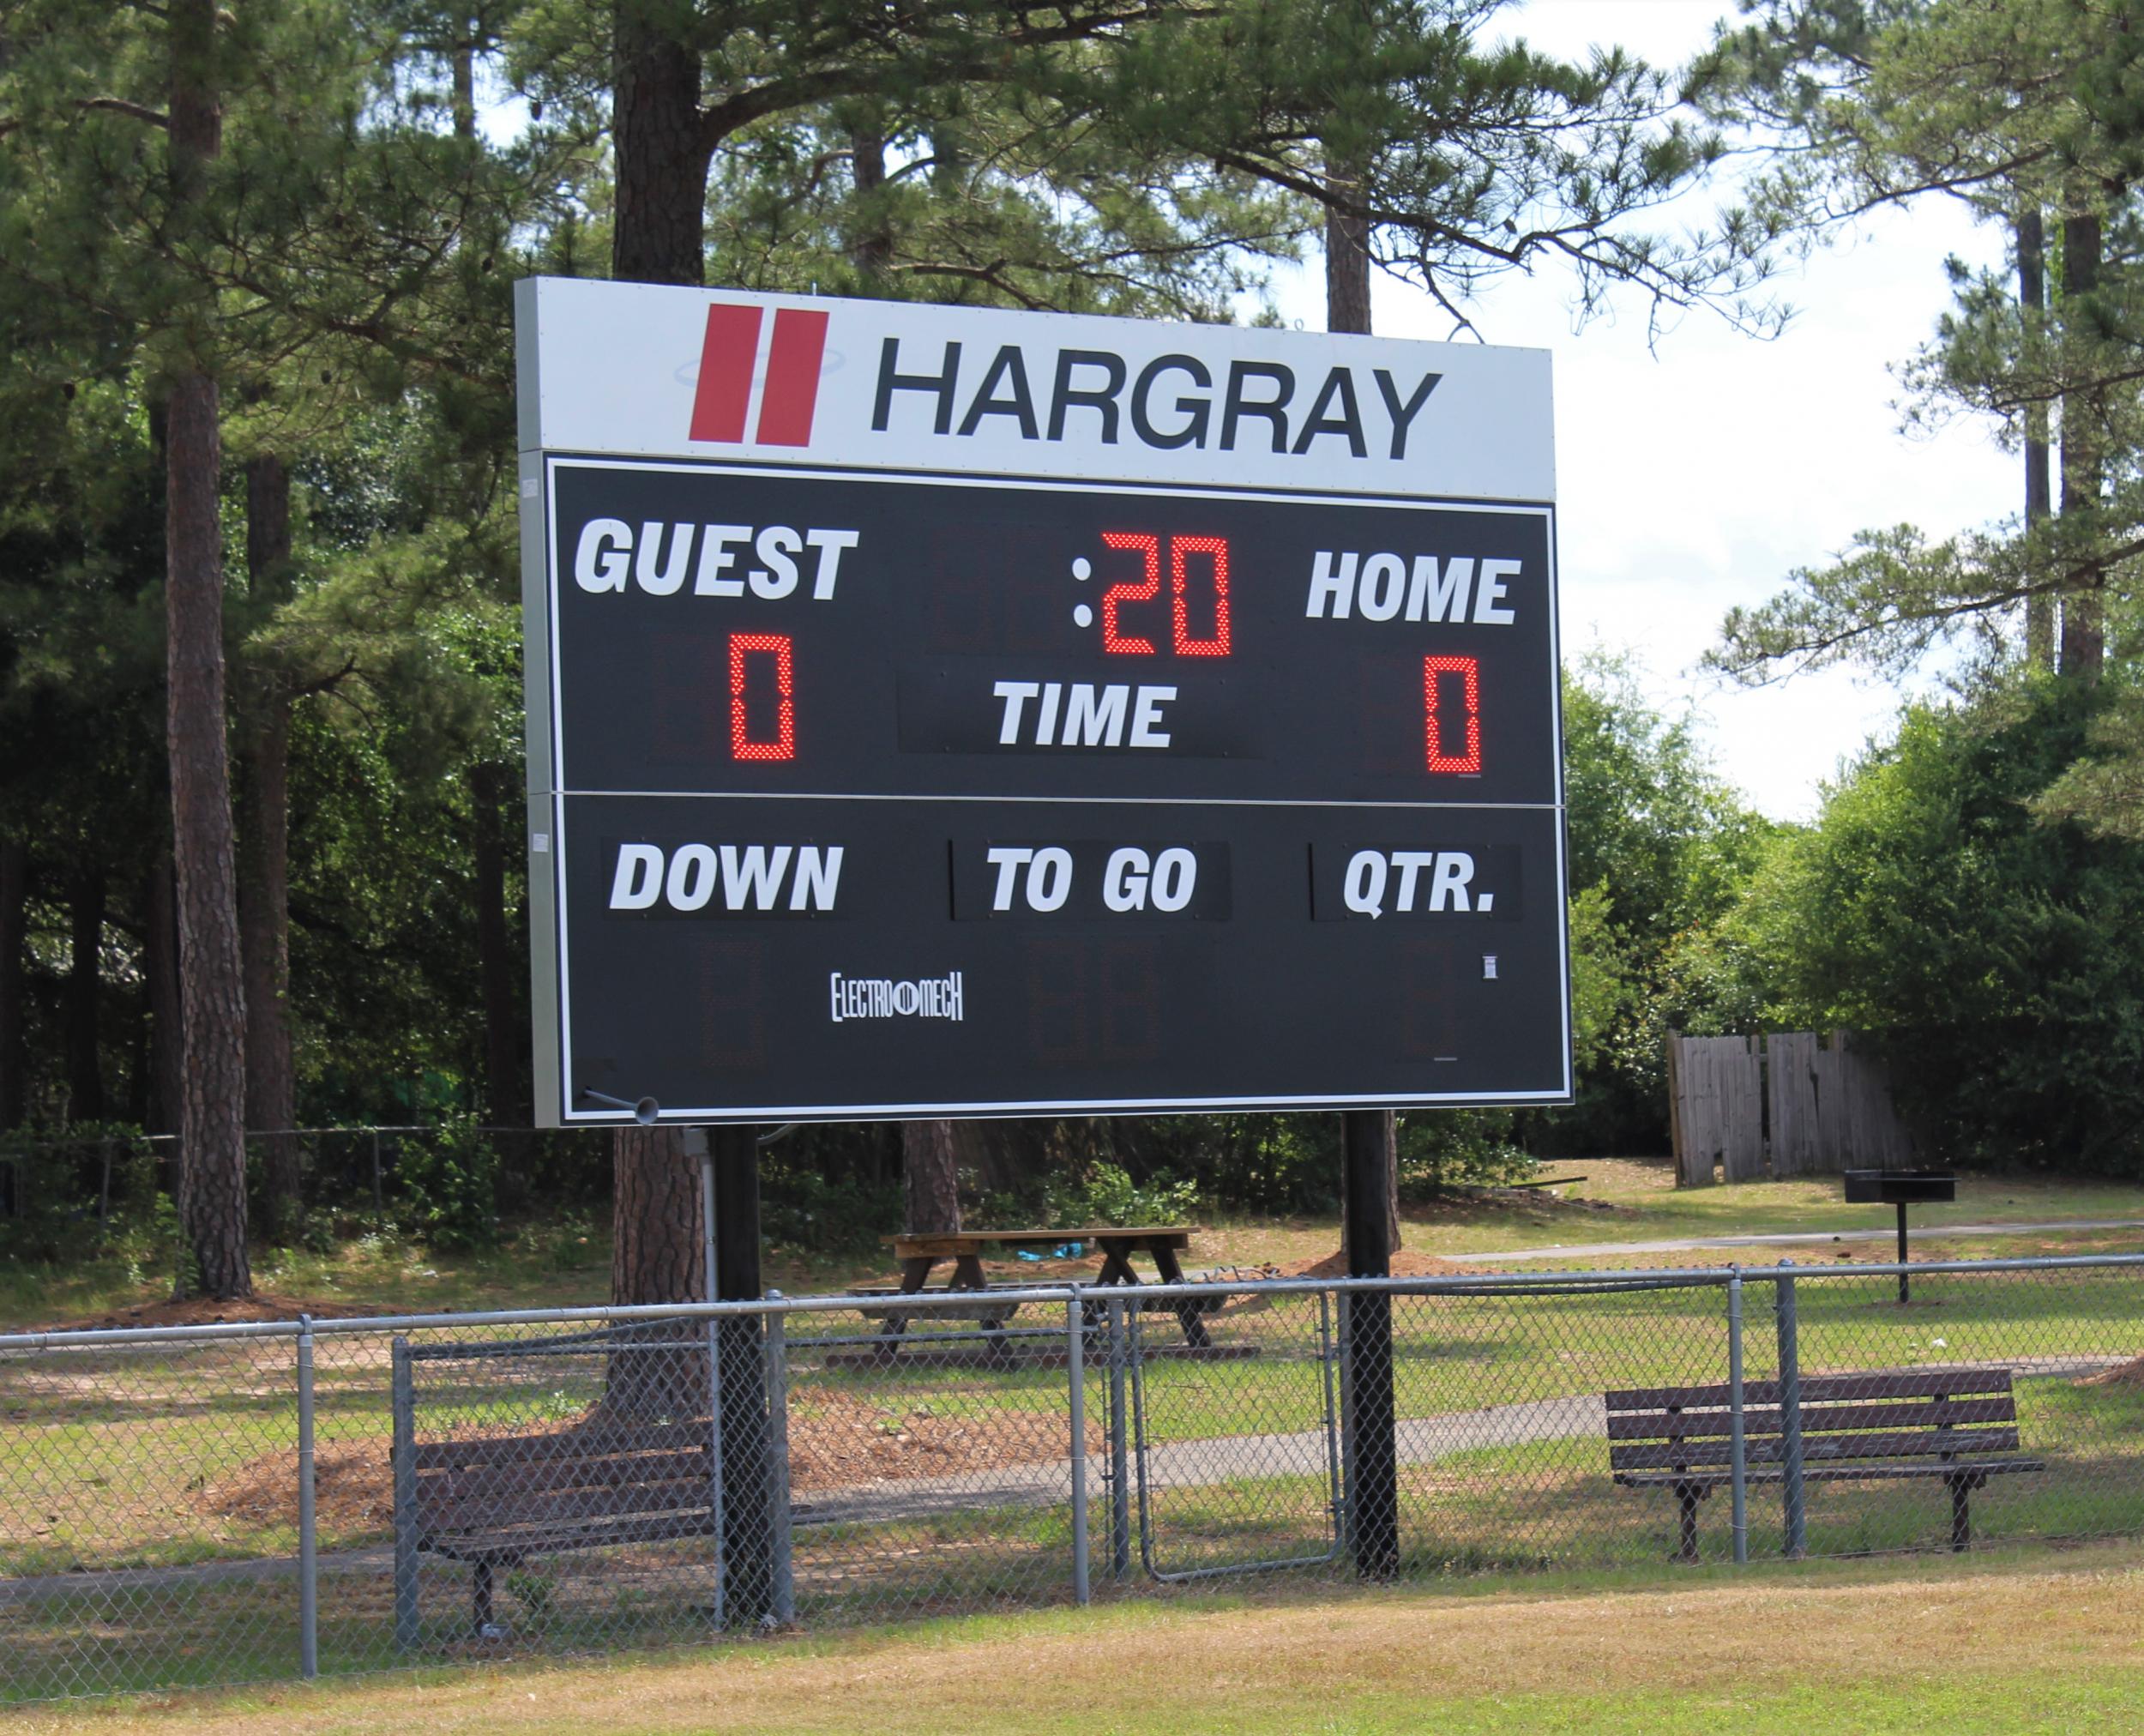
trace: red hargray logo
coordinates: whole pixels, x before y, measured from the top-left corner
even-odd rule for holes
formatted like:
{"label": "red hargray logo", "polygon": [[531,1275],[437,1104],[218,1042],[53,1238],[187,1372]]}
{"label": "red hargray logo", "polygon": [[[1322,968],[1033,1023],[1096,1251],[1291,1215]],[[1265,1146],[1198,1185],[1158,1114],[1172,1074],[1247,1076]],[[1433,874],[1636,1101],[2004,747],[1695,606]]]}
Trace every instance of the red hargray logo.
{"label": "red hargray logo", "polygon": [[[764,310],[757,306],[717,304],[708,306],[702,360],[690,430],[693,441],[739,443],[746,439]],[[755,441],[762,445],[805,447],[810,440],[828,316],[822,310],[776,309],[759,401]]]}

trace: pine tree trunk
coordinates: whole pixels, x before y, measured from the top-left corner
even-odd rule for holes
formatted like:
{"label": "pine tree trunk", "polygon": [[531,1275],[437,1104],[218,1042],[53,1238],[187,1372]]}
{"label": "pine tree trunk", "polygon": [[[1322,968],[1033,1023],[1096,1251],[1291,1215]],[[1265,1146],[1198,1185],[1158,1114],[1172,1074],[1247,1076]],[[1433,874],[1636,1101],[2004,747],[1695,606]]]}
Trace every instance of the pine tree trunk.
{"label": "pine tree trunk", "polygon": [[18,839],[0,837],[0,1133],[21,1126],[27,1108],[24,961],[27,933],[28,858],[27,847]]}
{"label": "pine tree trunk", "polygon": [[473,140],[476,135],[475,83],[474,69],[475,42],[466,35],[451,45],[452,81],[451,113],[454,134],[458,139]]}
{"label": "pine tree trunk", "polygon": [[[2045,403],[2029,406],[2025,413],[2025,515],[2027,529],[2046,522],[2051,514],[2050,415]],[[2036,202],[2021,213],[2017,226],[2021,307],[2029,325],[2036,325],[2045,307],[2045,228],[2041,212]],[[2031,668],[2052,670],[2055,666],[2055,600],[2051,594],[2039,594],[2028,598],[2026,606],[2026,659]]]}
{"label": "pine tree trunk", "polygon": [[[2062,507],[2064,515],[2092,514],[2100,503],[2104,478],[2104,435],[2099,395],[2087,388],[2073,388],[2064,396],[2062,435]],[[2095,561],[2073,582],[2062,600],[2060,666],[2063,673],[2090,684],[2099,678],[2105,657],[2104,571]],[[2095,214],[2066,216],[2063,226],[2063,320],[2067,330],[2078,333],[2085,324],[2083,303],[2098,287],[2103,245],[2101,220]]]}
{"label": "pine tree trunk", "polygon": [[[167,748],[170,760],[185,1046],[181,1215],[202,1288],[218,1300],[250,1296],[244,1129],[244,986],[237,925],[234,847],[226,732],[222,612],[223,567],[219,503],[221,460],[219,383],[200,361],[214,313],[207,304],[195,310],[201,325],[190,335],[196,359],[169,383],[166,459]],[[220,152],[220,115],[214,78],[218,20],[215,0],[169,0],[166,13],[172,73],[167,130],[176,227],[200,202],[207,165]]]}
{"label": "pine tree trunk", "polygon": [[[243,811],[238,864],[240,933],[245,992],[245,1121],[256,1133],[271,1236],[290,1230],[302,1208],[299,1146],[296,1133],[294,1058],[289,1004],[288,927],[288,768],[292,702],[279,671],[253,671],[244,685]],[[266,453],[251,459],[246,467],[248,583],[253,600],[274,607],[292,595],[289,476],[280,458]]]}
{"label": "pine tree trunk", "polygon": [[852,260],[867,292],[880,289],[892,256],[892,238],[875,198],[886,179],[885,157],[886,140],[882,129],[874,125],[856,127],[851,133],[852,178],[858,207],[856,215],[857,232],[851,246]]}
{"label": "pine tree trunk", "polygon": [[64,1041],[68,1088],[68,1118],[74,1124],[102,1121],[105,1112],[99,1038],[100,968],[106,884],[102,867],[86,864],[78,868],[70,888],[69,907],[70,960],[65,994]]}
{"label": "pine tree trunk", "polygon": [[[678,1130],[659,1126],[618,1130],[613,1136],[614,1190],[613,1301],[623,1303],[661,1303],[702,1300],[706,1297],[699,1163],[688,1158]],[[608,1358],[604,1409],[612,1420],[709,1414],[705,1330],[682,1323],[659,1322],[638,1329]]]}
{"label": "pine tree trunk", "polygon": [[245,1297],[252,1291],[247,1248],[244,1145],[244,996],[237,919],[233,835],[226,744],[221,614],[222,566],[218,506],[220,455],[218,387],[213,376],[196,371],[177,379],[171,392],[167,519],[167,706],[185,1051],[182,1138],[186,1156],[182,1215],[205,1293],[219,1300]]}
{"label": "pine tree trunk", "polygon": [[961,1227],[954,1125],[949,1119],[907,1122],[902,1125],[904,1227],[909,1233],[954,1233]]}
{"label": "pine tree trunk", "polygon": [[700,56],[665,29],[664,9],[647,0],[618,0],[614,9],[612,133],[615,166],[613,275],[617,280],[697,286],[704,280],[704,209],[711,150],[703,139]]}
{"label": "pine tree trunk", "polygon": [[667,1303],[704,1299],[699,1165],[686,1157],[680,1132],[672,1126],[620,1129],[613,1136],[615,1229],[611,1294],[618,1303]]}
{"label": "pine tree trunk", "polygon": [[[1327,328],[1329,332],[1366,335],[1371,332],[1370,227],[1368,220],[1328,208],[1325,223],[1325,256],[1327,293]],[[1328,186],[1350,195],[1359,193],[1360,175],[1351,165],[1332,164],[1327,170]]]}

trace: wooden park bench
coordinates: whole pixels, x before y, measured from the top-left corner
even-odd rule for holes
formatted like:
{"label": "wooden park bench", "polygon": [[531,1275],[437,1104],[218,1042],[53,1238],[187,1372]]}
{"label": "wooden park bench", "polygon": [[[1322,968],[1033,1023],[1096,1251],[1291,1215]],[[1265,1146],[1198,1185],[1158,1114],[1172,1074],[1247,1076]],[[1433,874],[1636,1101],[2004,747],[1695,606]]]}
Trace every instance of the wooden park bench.
{"label": "wooden park bench", "polygon": [[[420,1551],[472,1564],[473,1631],[483,1637],[492,1623],[495,1572],[542,1555],[711,1535],[714,1528],[710,1420],[706,1415],[628,1423],[601,1417],[549,1432],[491,1433],[461,1439],[417,1441],[407,1343],[395,1343],[394,1534],[398,1639],[407,1646],[418,1639],[417,1558]],[[520,1347],[495,1347],[510,1355]]]}
{"label": "wooden park bench", "polygon": [[[2010,1370],[1868,1372],[1802,1377],[1799,1384],[1804,1483],[1896,1480],[1940,1481],[1952,1496],[1952,1549],[1963,1551],[1971,1541],[1970,1495],[1995,1475],[2043,1471],[2045,1461],[2021,1456]],[[1622,1487],[1671,1489],[1680,1504],[1680,1558],[1695,1560],[1697,1504],[1731,1481],[1731,1388],[1719,1385],[1611,1391],[1605,1395],[1612,1480]],[[1786,1475],[1779,1382],[1744,1382],[1745,1486],[1778,1485]]]}

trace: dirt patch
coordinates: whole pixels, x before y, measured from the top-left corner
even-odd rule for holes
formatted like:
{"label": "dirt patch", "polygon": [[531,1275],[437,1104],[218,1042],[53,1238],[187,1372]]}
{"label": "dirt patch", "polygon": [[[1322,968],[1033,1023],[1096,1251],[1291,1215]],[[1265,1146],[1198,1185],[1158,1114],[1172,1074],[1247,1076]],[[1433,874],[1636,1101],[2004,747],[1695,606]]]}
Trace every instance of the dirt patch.
{"label": "dirt patch", "polygon": [[[789,1419],[792,1491],[801,1495],[877,1482],[961,1476],[1065,1459],[1069,1452],[1066,1420],[1056,1412],[970,1412],[942,1397],[912,1401],[891,1395],[881,1401],[830,1392],[798,1400]],[[317,1447],[315,1457],[316,1510],[322,1530],[344,1539],[392,1530],[394,1504],[392,1467],[386,1442]],[[194,1504],[202,1514],[250,1530],[294,1525],[297,1519],[297,1452],[292,1448],[259,1456],[193,1492]],[[1099,1420],[1088,1420],[1088,1451],[1099,1456],[1107,1446]],[[539,1427],[514,1432],[524,1435],[559,1432]]]}
{"label": "dirt patch", "polygon": [[250,1299],[223,1301],[202,1299],[171,1299],[138,1305],[91,1317],[39,1325],[23,1329],[42,1331],[109,1329],[298,1320],[302,1313],[316,1318],[346,1318],[400,1311],[370,1305],[300,1299],[262,1292]]}
{"label": "dirt patch", "polygon": [[[338,1536],[388,1532],[393,1524],[393,1475],[385,1444],[317,1448],[315,1454],[316,1521],[324,1532]],[[247,1529],[262,1529],[297,1523],[298,1456],[295,1448],[259,1456],[197,1491],[196,1504],[204,1514]]]}
{"label": "dirt patch", "polygon": [[2141,1357],[2079,1379],[2073,1383],[2081,1387],[2144,1387],[2144,1357]]}
{"label": "dirt patch", "polygon": [[[1055,1411],[1021,1412],[969,1410],[942,1397],[910,1401],[891,1394],[882,1401],[828,1392],[798,1400],[789,1422],[793,1487],[800,1493],[870,1481],[956,1476],[1064,1459],[1070,1454],[1066,1420]],[[1099,1455],[1106,1445],[1099,1419],[1087,1420],[1087,1450]],[[991,1402],[986,1393],[974,1400],[979,1406]]]}

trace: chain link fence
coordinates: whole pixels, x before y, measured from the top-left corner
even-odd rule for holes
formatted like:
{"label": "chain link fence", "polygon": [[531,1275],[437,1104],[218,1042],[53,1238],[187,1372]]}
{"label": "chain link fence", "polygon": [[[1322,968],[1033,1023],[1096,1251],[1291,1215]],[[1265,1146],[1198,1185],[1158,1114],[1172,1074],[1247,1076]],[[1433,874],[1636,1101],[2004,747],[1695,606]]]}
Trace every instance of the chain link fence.
{"label": "chain link fence", "polygon": [[330,1321],[0,1336],[0,1699],[15,1701],[694,1643],[760,1631],[1140,1595],[1229,1574],[1419,1579],[1480,1571],[1869,1554],[2135,1535],[2144,1528],[2144,1256],[1914,1266],[1908,1300],[1892,1267],[1201,1284],[830,1297],[689,1307]]}
{"label": "chain link fence", "polygon": [[[431,1124],[331,1126],[248,1132],[244,1136],[249,1171],[256,1177],[278,1167],[286,1172],[304,1209],[383,1218],[407,1209],[414,1186],[420,1192],[441,1155],[460,1140],[481,1139],[512,1162],[500,1166],[503,1189],[551,1159],[561,1171],[606,1173],[611,1129],[539,1129],[470,1122],[450,1126]],[[129,1192],[171,1194],[178,1136],[104,1125],[42,1136],[15,1133],[0,1143],[0,1219],[21,1219],[38,1213],[105,1228]],[[129,1173],[145,1160],[150,1181],[145,1188]]]}

